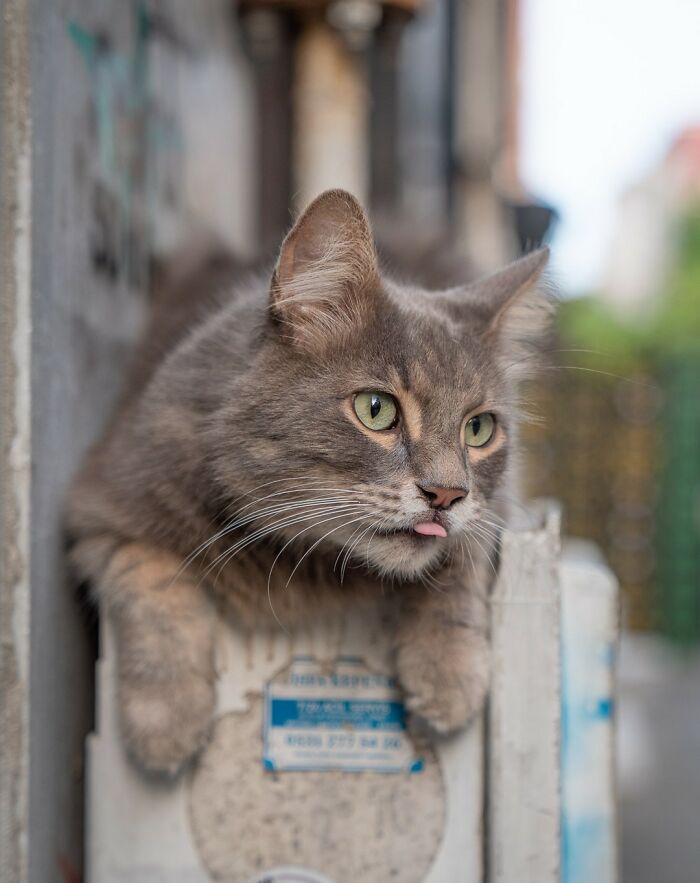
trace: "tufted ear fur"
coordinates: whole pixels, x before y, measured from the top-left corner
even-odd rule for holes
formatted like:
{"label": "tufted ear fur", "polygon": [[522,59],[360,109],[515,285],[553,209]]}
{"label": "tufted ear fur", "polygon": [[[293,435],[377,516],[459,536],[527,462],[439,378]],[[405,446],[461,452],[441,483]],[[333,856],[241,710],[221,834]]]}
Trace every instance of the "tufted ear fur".
{"label": "tufted ear fur", "polygon": [[366,217],[358,201],[348,191],[331,190],[323,193],[311,203],[284,240],[272,281],[271,292],[271,310],[273,317],[290,329],[292,339],[300,343],[317,342],[325,336],[341,334],[362,318],[370,305],[372,292],[379,280],[377,257],[372,234]]}
{"label": "tufted ear fur", "polygon": [[542,346],[550,332],[555,304],[554,299],[541,279],[549,257],[549,248],[542,248],[523,257],[504,268],[474,283],[467,288],[466,295],[470,307],[483,320],[482,337],[499,351],[503,362],[516,378],[527,375],[532,367],[533,357]]}

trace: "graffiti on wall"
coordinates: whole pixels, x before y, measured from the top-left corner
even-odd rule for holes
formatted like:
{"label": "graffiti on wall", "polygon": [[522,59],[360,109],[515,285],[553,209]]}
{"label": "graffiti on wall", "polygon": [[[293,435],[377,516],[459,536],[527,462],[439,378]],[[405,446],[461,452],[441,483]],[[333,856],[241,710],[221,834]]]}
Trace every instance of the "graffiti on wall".
{"label": "graffiti on wall", "polygon": [[152,91],[152,58],[154,41],[160,38],[176,56],[187,52],[186,47],[161,17],[155,18],[145,0],[135,0],[132,5],[132,29],[130,45],[125,48],[117,46],[108,30],[89,29],[73,19],[67,23],[68,36],[84,62],[91,89],[90,126],[94,136],[93,155],[89,158],[91,193],[90,253],[95,270],[115,281],[122,281],[139,289],[143,284],[155,226],[164,212],[172,212],[176,209],[178,172],[182,151],[182,141],[176,117]]}

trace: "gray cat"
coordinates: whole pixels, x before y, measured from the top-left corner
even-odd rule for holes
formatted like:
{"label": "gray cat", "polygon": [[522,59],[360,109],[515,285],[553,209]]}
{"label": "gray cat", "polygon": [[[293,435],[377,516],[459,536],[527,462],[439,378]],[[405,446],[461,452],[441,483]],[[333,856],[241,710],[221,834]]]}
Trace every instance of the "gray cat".
{"label": "gray cat", "polygon": [[487,591],[516,429],[516,381],[526,372],[551,316],[551,301],[537,284],[548,256],[543,249],[474,284],[437,292],[399,285],[381,275],[368,222],[356,199],[342,191],[328,191],[314,201],[286,237],[271,282],[229,285],[227,266],[210,266],[209,278],[183,267],[164,288],[125,398],[103,440],[93,450],[72,491],[68,520],[73,558],[82,577],[90,581],[116,633],[121,728],[130,754],[146,769],[174,774],[201,748],[208,735],[215,702],[213,595],[243,626],[277,622],[289,627],[383,592],[394,592],[401,612],[395,635],[396,661],[408,708],[442,734],[463,726],[482,706],[488,686]]}

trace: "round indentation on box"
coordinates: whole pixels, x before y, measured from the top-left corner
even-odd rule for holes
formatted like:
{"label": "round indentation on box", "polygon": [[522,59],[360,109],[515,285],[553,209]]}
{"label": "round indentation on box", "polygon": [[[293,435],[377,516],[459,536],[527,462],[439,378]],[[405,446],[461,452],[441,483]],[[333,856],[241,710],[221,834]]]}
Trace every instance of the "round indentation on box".
{"label": "round indentation on box", "polygon": [[189,805],[193,836],[203,863],[216,883],[238,883],[242,880],[258,880],[266,868],[319,868],[330,881],[373,883],[423,883],[443,836],[445,813],[445,788],[439,764],[432,748],[421,749],[425,767],[418,773],[339,772],[269,772],[262,768],[262,699],[255,698],[246,713],[227,713],[215,722],[212,737],[192,775],[189,788]]}
{"label": "round indentation on box", "polygon": [[275,868],[264,871],[247,882],[249,883],[334,883],[328,878],[317,873],[303,868],[285,867],[287,868]]}

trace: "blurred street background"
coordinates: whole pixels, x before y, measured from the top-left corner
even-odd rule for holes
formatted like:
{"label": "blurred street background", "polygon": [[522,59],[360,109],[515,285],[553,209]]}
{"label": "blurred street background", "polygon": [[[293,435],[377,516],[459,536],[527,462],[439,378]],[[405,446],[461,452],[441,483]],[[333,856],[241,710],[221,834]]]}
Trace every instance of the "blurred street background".
{"label": "blurred street background", "polygon": [[619,660],[618,771],[621,802],[621,852],[623,881],[689,883],[700,879],[700,657],[697,650],[700,637],[700,71],[695,63],[700,7],[691,3],[624,2],[579,4],[524,0],[521,9],[521,167],[524,184],[558,207],[560,221],[552,236],[554,264],[563,292],[556,365],[550,386],[532,391],[545,422],[530,428],[529,492],[556,496],[563,501],[567,534],[594,540],[603,550],[622,587],[623,638]]}

